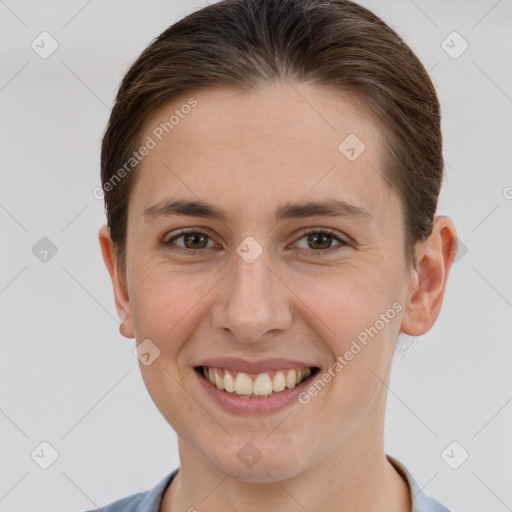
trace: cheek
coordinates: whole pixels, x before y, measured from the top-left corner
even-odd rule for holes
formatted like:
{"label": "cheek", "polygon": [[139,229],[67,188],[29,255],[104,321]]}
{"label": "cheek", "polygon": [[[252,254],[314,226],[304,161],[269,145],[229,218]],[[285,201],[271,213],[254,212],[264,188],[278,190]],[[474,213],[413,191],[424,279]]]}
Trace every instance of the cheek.
{"label": "cheek", "polygon": [[149,339],[159,349],[159,354],[150,365],[146,365],[140,362],[139,366],[144,383],[153,401],[166,420],[172,419],[172,427],[182,435],[187,431],[186,418],[196,413],[185,386],[185,368],[179,365],[179,357],[186,343],[192,336],[197,326],[195,320],[200,313],[201,298],[205,293],[205,286],[196,278],[165,266],[153,265],[144,269],[140,266],[133,282],[132,311],[137,344]]}
{"label": "cheek", "polygon": [[178,351],[180,346],[174,346],[171,340],[185,340],[193,328],[193,322],[202,304],[203,297],[215,282],[212,278],[212,285],[208,284],[209,279],[199,278],[198,274],[183,273],[167,267],[156,266],[145,272],[140,271],[134,280],[132,310],[135,332],[138,340],[149,338],[165,353]]}
{"label": "cheek", "polygon": [[[360,265],[335,269],[327,275],[304,278],[296,278],[292,286],[303,305],[299,315],[308,322],[328,347],[334,362],[336,358],[344,358],[331,371],[335,376],[332,381],[341,401],[340,406],[349,409],[360,406],[354,402],[360,402],[361,407],[370,400],[378,387],[379,382],[375,374],[383,378],[393,352],[400,325],[401,305],[396,294],[397,284],[391,281],[390,274],[374,267]],[[347,389],[358,389],[357,393],[350,392],[347,396]]]}
{"label": "cheek", "polygon": [[197,417],[198,413],[197,404],[186,391],[186,387],[181,383],[179,374],[162,357],[158,357],[150,366],[145,366],[140,364],[141,375],[146,388],[153,402],[162,415],[173,429],[181,436],[186,438],[191,422],[191,418]]}
{"label": "cheek", "polygon": [[390,281],[389,273],[370,265],[364,265],[360,263],[335,267],[320,273],[298,276],[288,279],[289,286],[299,298],[302,305],[304,315],[316,317],[316,322],[325,334],[337,340],[342,344],[350,337],[355,336],[365,327],[374,323],[396,300],[395,293],[396,286]]}
{"label": "cheek", "polygon": [[151,366],[140,365],[140,369],[148,391],[165,417],[172,417],[176,414],[181,415],[184,411],[174,409],[178,403],[188,404],[188,398],[184,391],[183,385],[190,376],[191,345],[189,341],[194,338],[207,323],[212,297],[224,274],[220,272],[203,272],[196,270],[179,270],[175,267],[166,263],[149,265],[144,269],[139,265],[139,272],[134,280],[132,308],[135,335],[138,343],[148,338],[159,349],[159,355]]}

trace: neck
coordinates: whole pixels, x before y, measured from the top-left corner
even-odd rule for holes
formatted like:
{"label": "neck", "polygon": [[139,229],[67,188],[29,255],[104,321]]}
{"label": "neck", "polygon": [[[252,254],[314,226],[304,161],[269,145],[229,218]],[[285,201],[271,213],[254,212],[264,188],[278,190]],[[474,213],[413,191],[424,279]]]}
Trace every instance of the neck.
{"label": "neck", "polygon": [[[376,512],[411,512],[410,492],[407,484],[385,456],[381,440],[375,437],[363,439],[340,446],[331,455],[290,478],[281,481],[251,483],[227,476],[211,465],[180,437],[179,441],[181,465],[178,473],[164,494],[159,512],[169,512],[177,510],[200,510],[204,508],[212,512],[233,512],[241,510],[245,512],[260,512],[265,509],[283,512],[297,512],[321,510],[325,512],[351,512],[355,510],[369,510]],[[360,451],[359,446],[365,446],[364,452]]]}

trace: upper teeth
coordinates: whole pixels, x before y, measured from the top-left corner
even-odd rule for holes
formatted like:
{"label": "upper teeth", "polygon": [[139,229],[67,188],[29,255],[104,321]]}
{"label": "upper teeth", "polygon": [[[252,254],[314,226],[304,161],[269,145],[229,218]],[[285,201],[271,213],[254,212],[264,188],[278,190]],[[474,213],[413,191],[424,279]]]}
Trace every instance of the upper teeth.
{"label": "upper teeth", "polygon": [[307,368],[283,370],[252,375],[242,372],[237,372],[221,368],[203,367],[203,374],[209,381],[219,389],[240,395],[259,396],[269,396],[274,392],[278,392],[282,391],[286,388],[293,388],[303,380],[311,375],[311,369]]}

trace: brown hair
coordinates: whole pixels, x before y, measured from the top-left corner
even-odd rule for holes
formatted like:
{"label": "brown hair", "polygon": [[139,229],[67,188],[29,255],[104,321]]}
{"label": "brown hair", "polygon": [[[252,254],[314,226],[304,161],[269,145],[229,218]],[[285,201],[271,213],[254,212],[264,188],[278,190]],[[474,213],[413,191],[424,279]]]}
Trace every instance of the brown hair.
{"label": "brown hair", "polygon": [[126,173],[126,165],[136,149],[144,123],[153,112],[178,96],[217,86],[243,91],[255,90],[258,85],[283,80],[298,83],[309,83],[355,93],[362,99],[362,108],[379,121],[386,151],[381,173],[401,199],[404,209],[405,256],[408,263],[416,266],[415,242],[424,240],[431,232],[443,175],[443,164],[440,107],[434,86],[422,63],[396,32],[369,10],[349,0],[224,0],[192,13],[168,28],[147,47],[124,76],[102,141],[101,160],[101,176],[108,224],[121,270],[125,271],[128,200],[133,187],[135,162]]}

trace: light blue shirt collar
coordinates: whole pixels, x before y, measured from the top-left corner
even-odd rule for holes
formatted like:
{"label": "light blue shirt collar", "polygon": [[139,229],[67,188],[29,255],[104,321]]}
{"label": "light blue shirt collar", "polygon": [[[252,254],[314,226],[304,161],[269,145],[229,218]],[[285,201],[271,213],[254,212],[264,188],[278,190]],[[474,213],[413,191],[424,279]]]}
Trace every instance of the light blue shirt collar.
{"label": "light blue shirt collar", "polygon": [[404,465],[392,456],[386,455],[386,456],[389,461],[401,475],[408,484],[410,492],[412,505],[412,512],[451,512],[447,508],[440,503],[423,492],[414,478]]}

